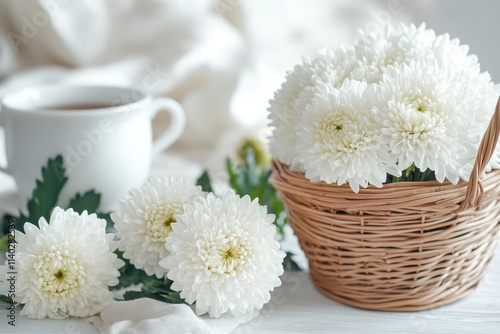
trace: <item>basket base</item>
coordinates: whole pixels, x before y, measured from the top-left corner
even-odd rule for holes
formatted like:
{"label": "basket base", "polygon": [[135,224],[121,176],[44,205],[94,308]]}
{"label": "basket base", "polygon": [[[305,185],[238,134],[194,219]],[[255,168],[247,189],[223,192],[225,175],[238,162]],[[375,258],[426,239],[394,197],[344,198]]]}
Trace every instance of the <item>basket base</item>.
{"label": "basket base", "polygon": [[453,303],[465,297],[474,291],[484,278],[484,274],[473,282],[468,282],[452,293],[448,291],[438,296],[434,295],[430,295],[426,298],[421,297],[414,300],[414,304],[406,295],[399,300],[392,295],[384,300],[383,298],[367,297],[365,301],[360,301],[360,295],[357,295],[355,299],[349,297],[334,289],[325,288],[326,281],[324,277],[318,278],[311,272],[310,276],[316,289],[325,296],[333,300],[346,305],[362,309],[378,311],[388,311],[407,312],[427,310]]}

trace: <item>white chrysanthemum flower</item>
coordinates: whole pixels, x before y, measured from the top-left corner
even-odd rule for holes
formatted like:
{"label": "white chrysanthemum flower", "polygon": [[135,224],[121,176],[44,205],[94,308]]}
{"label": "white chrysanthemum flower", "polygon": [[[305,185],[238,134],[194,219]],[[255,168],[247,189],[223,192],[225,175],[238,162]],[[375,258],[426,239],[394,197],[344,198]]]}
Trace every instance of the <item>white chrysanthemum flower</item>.
{"label": "white chrysanthemum flower", "polygon": [[[497,104],[500,97],[500,84],[496,84],[496,85],[492,87],[489,96],[485,99],[486,103],[484,107],[486,111],[487,110],[495,110]],[[496,144],[496,149],[486,169],[486,171],[493,169],[500,169],[500,142]],[[487,123],[489,124],[489,119]]]}
{"label": "white chrysanthemum flower", "polygon": [[[432,170],[437,180],[443,182],[445,178],[455,184],[461,178],[468,180],[480,141],[494,111],[500,88],[494,85],[486,72],[481,73],[477,57],[469,53],[469,48],[447,34],[436,36],[435,32],[424,25],[406,25],[401,23],[395,26],[388,25],[379,30],[360,31],[354,46],[325,49],[314,59],[306,61],[293,72],[271,102],[271,124],[275,129],[270,142],[272,155],[292,170],[302,172],[313,181],[319,181],[343,183],[348,181],[354,190],[369,184],[381,185],[383,165],[387,172],[396,176],[413,164],[422,172],[428,169]],[[361,138],[368,138],[371,143],[377,142],[376,136],[381,137],[376,151],[383,155],[386,148],[389,153],[389,160],[381,155],[372,175],[368,176],[368,167],[355,167],[354,158],[349,163],[333,158],[332,143],[344,138],[343,145],[350,145]],[[335,132],[318,130],[338,121],[327,121],[328,110],[335,112],[351,109],[370,109],[376,116],[376,125],[371,125],[370,117],[363,116],[357,121],[349,120],[354,126],[340,129],[335,125]],[[365,94],[350,107],[339,107],[337,100],[348,96],[341,87],[350,80],[367,83],[370,94]],[[485,170],[500,168],[500,143]],[[366,135],[365,123],[367,128],[380,131],[374,136]],[[369,156],[363,156],[359,161]]]}
{"label": "white chrysanthemum flower", "polygon": [[167,271],[159,265],[159,261],[169,255],[164,243],[166,238],[172,230],[171,224],[176,221],[175,215],[184,213],[184,206],[191,203],[204,194],[199,186],[196,186],[186,179],[171,177],[153,178],[137,189],[132,189],[127,197],[120,202],[120,211],[111,214],[120,242],[119,250],[124,251],[123,256],[131,262],[136,268],[144,270],[150,276],[154,275],[158,278],[164,277]]}
{"label": "white chrysanthemum flower", "polygon": [[101,311],[103,307],[113,299],[112,293],[107,288],[118,283],[119,269],[124,263],[113,253],[117,246],[117,242],[113,240],[115,234],[106,234],[106,221],[98,218],[95,214],[88,215],[85,210],[80,216],[71,209],[65,211],[57,206],[52,212],[49,223],[42,217],[39,221],[39,227],[29,223],[24,224],[25,233],[16,232],[16,267],[17,273],[16,300],[24,304],[22,313],[31,318],[52,318],[85,317],[93,315]]}
{"label": "white chrysanthemum flower", "polygon": [[302,164],[298,161],[298,153],[296,149],[297,135],[293,130],[299,121],[307,106],[314,97],[314,87],[319,83],[328,83],[334,87],[339,87],[345,79],[349,77],[351,71],[356,61],[353,48],[339,46],[335,48],[327,48],[320,50],[319,54],[312,60],[304,59],[303,64],[295,66],[294,70],[288,73],[285,81],[280,88],[275,92],[274,99],[270,100],[269,117],[273,131],[270,143],[270,153],[281,162],[287,165],[294,171],[304,171]]}
{"label": "white chrysanthemum flower", "polygon": [[353,69],[359,66],[359,62],[356,58],[355,49],[351,46],[339,46],[335,47],[325,48],[321,49],[316,57],[311,60],[310,66],[312,70],[313,88],[312,94],[308,94],[309,100],[305,102],[305,105],[309,104],[311,99],[314,98],[314,87],[318,84],[327,83],[334,88],[340,88],[346,79],[351,79]]}
{"label": "white chrysanthemum flower", "polygon": [[434,57],[432,51],[432,44],[436,37],[434,31],[429,29],[425,30],[425,24],[422,24],[418,27],[401,23],[396,26],[388,25],[379,30],[361,30],[358,34],[355,44],[356,54],[361,63],[359,67],[355,68],[352,75],[354,79],[371,83],[378,83],[389,66],[397,66],[403,63],[407,63],[412,60],[430,60]]}
{"label": "white chrysanthemum flower", "polygon": [[460,43],[459,39],[451,39],[448,34],[437,35],[431,44],[432,59],[435,60],[440,68],[446,68],[460,72],[460,78],[468,81],[470,76],[474,72],[479,75],[480,70],[477,56],[469,53],[469,47]]}
{"label": "white chrysanthemum flower", "polygon": [[[469,83],[469,95],[475,99],[475,104],[477,108],[475,116],[475,121],[481,125],[479,128],[479,137],[483,136],[490,122],[500,95],[500,85],[494,85],[489,74],[487,72],[483,72]],[[497,143],[496,149],[485,168],[485,172],[500,168],[500,143]],[[478,141],[476,149],[478,149],[479,143]]]}
{"label": "white chrysanthemum flower", "polygon": [[474,128],[479,126],[474,120],[473,104],[467,93],[467,85],[456,79],[455,73],[439,68],[436,63],[418,62],[412,62],[408,64],[402,64],[397,67],[389,67],[384,75],[377,92],[371,96],[377,114],[376,121],[382,129],[382,143],[389,145],[391,152],[398,161],[400,169],[404,170],[413,164],[422,171],[429,169],[435,172],[436,179],[442,183],[445,178],[456,185],[460,178],[468,178],[464,166],[473,162],[475,157],[474,145],[479,139],[475,134]]}
{"label": "white chrysanthemum flower", "polygon": [[201,198],[192,205],[187,205],[184,214],[177,216],[177,222],[171,226],[173,230],[167,238],[166,246],[171,255],[159,263],[169,270],[167,277],[173,281],[172,290],[181,291],[180,296],[190,304],[196,302],[196,313],[200,315],[208,312],[211,317],[217,317],[226,312],[236,315],[247,313],[260,308],[270,300],[270,291],[281,284],[279,276],[283,274],[282,262],[285,255],[279,248],[279,244],[274,238],[277,230],[273,224],[275,216],[267,213],[266,206],[260,206],[257,200],[251,201],[248,195],[241,198],[231,190],[226,190],[219,199],[210,193],[206,198]]}
{"label": "white chrysanthemum flower", "polygon": [[274,99],[270,100],[269,114],[270,124],[274,129],[273,130],[269,145],[270,153],[281,162],[289,166],[293,170],[298,171],[302,171],[302,167],[298,162],[295,144],[297,140],[296,135],[292,130],[300,117],[312,94],[311,88],[313,85],[312,77],[313,73],[307,60],[304,60],[304,64],[295,66],[293,71],[287,73],[286,80],[279,89],[275,92]]}
{"label": "white chrysanthemum flower", "polygon": [[480,136],[482,135],[489,123],[494,112],[499,93],[500,86],[495,86],[491,79],[489,72],[482,72],[470,78],[469,83],[468,94],[473,100],[474,105],[477,107],[474,117],[475,121],[482,125]]}
{"label": "white chrysanthemum flower", "polygon": [[300,124],[295,128],[300,139],[297,149],[300,153],[300,160],[304,165],[306,177],[314,182],[319,181],[342,184],[347,182],[355,192],[359,192],[359,187],[367,187],[369,183],[381,188],[386,179],[387,171],[395,169],[385,146],[380,144],[379,132],[370,109],[370,102],[364,96],[364,92],[367,86],[365,82],[347,81],[338,89],[332,88],[328,83],[318,87],[316,96],[303,115]]}

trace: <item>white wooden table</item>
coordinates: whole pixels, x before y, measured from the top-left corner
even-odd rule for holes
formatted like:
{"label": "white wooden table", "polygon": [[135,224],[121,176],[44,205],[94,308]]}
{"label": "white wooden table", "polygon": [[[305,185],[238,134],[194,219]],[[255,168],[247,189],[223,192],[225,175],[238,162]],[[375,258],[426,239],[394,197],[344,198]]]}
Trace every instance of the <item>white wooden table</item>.
{"label": "white wooden table", "polygon": [[[496,256],[490,265],[486,278],[475,292],[461,300],[452,304],[431,310],[406,313],[368,311],[349,307],[328,299],[316,291],[307,273],[288,273],[283,277],[284,284],[274,292],[271,302],[262,309],[258,317],[233,332],[238,334],[255,333],[350,333],[400,333],[451,333],[455,334],[476,333],[500,333],[500,256]],[[5,304],[1,304],[0,317],[0,333],[29,333],[76,334],[99,333],[94,326],[82,319],[62,320],[33,320],[17,315],[15,327],[7,325]],[[496,252],[500,253],[500,248]]]}

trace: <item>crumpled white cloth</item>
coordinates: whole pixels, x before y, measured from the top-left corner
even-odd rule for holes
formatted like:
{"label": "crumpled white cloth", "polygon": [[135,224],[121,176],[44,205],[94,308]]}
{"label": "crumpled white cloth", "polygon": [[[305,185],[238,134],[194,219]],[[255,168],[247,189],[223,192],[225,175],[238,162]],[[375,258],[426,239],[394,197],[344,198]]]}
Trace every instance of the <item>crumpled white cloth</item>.
{"label": "crumpled white cloth", "polygon": [[249,321],[258,315],[258,311],[240,316],[234,317],[226,314],[216,319],[208,318],[208,316],[197,317],[189,306],[182,304],[169,304],[147,298],[141,298],[131,301],[115,301],[103,309],[99,315],[90,318],[90,321],[99,329],[102,334],[155,334],[159,333],[180,334],[196,333],[205,334],[222,334],[229,333],[235,329],[240,325]]}
{"label": "crumpled white cloth", "polygon": [[[231,129],[241,127],[230,112],[231,98],[237,86],[240,73],[247,63],[247,49],[242,32],[229,21],[228,17],[214,11],[211,0],[140,0],[94,0],[89,2],[62,0],[40,0],[26,1],[9,0],[0,2],[0,96],[9,90],[41,83],[89,84],[130,86],[147,92],[155,96],[169,96],[179,101],[185,109],[187,117],[187,129],[177,145],[181,149],[188,147],[209,150],[216,144],[219,134]],[[166,119],[159,118],[155,122],[156,133],[165,127]],[[237,13],[242,7],[235,7],[232,13]]]}
{"label": "crumpled white cloth", "polygon": [[[169,96],[181,103],[187,113],[187,128],[179,142],[167,151],[177,153],[212,170],[223,169],[225,157],[231,154],[245,136],[266,136],[262,131],[266,124],[268,101],[284,79],[285,73],[300,61],[301,55],[314,53],[318,47],[349,41],[358,26],[352,22],[365,22],[383,0],[337,1],[291,2],[287,0],[257,0],[247,1],[225,0],[104,0],[81,1],[61,0],[34,0],[30,1],[2,0],[0,4],[0,96],[8,90],[40,83],[96,84],[125,85],[142,88],[156,96]],[[155,119],[156,133],[165,126],[166,119]]]}

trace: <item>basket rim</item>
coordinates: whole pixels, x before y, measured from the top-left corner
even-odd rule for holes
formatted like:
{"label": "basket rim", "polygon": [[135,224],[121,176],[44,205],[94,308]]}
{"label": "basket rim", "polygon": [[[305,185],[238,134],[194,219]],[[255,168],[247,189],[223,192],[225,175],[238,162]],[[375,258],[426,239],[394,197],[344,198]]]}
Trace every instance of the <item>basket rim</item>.
{"label": "basket rim", "polygon": [[[330,184],[323,181],[314,182],[306,178],[304,173],[290,170],[290,167],[276,159],[272,159],[272,168],[280,173],[280,176],[290,184],[295,184],[294,180],[308,181],[312,187],[324,188],[325,190],[332,189],[346,190],[354,195],[359,194],[366,194],[375,193],[379,194],[385,191],[392,191],[396,189],[402,188],[407,190],[412,188],[417,189],[427,189],[423,192],[435,192],[456,189],[468,186],[469,182],[461,179],[456,185],[445,179],[444,183],[436,180],[424,181],[405,181],[389,183],[384,183],[382,187],[377,187],[371,184],[366,187],[360,187],[359,192],[355,193],[350,187],[348,183],[340,185],[333,183]],[[486,173],[484,177],[479,180],[483,183],[487,183],[488,180],[495,177],[500,173],[500,169],[494,169]],[[273,184],[277,180],[273,172],[270,179]]]}
{"label": "basket rim", "polygon": [[[322,206],[329,207],[329,203],[334,199],[338,210],[349,211],[353,210],[361,212],[376,211],[386,211],[390,208],[397,208],[405,210],[411,208],[419,208],[426,212],[446,210],[457,214],[461,212],[465,214],[471,210],[488,205],[494,198],[495,190],[500,182],[500,169],[496,169],[489,172],[478,182],[481,193],[480,201],[472,205],[464,205],[470,188],[468,183],[462,180],[456,186],[449,182],[443,183],[436,181],[389,183],[380,188],[373,186],[366,188],[361,188],[359,192],[355,193],[348,184],[339,185],[334,183],[330,184],[323,182],[312,182],[305,177],[304,173],[290,171],[288,167],[275,159],[272,164],[272,173],[268,181],[283,195],[300,196],[306,201],[315,201]],[[432,207],[427,207],[432,202]]]}

